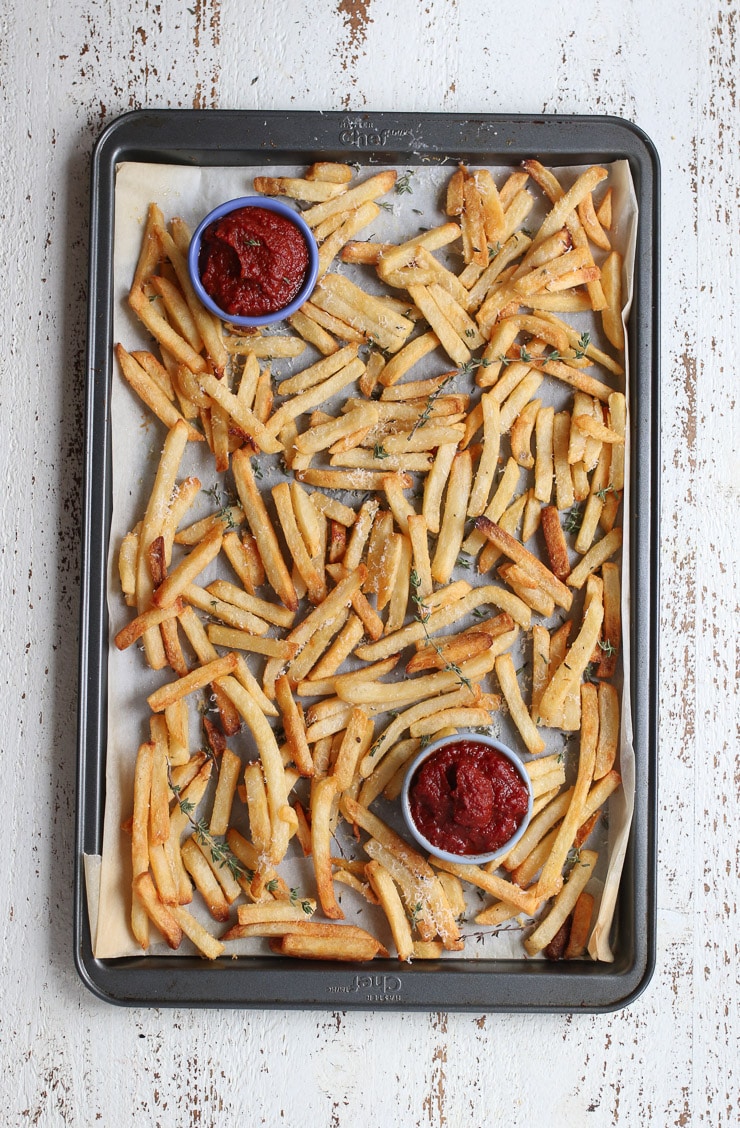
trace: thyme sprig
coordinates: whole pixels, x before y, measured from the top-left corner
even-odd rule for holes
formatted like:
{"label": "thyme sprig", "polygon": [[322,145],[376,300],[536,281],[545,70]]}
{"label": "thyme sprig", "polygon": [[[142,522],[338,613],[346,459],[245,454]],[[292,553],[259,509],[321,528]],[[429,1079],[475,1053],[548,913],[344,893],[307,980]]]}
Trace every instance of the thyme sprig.
{"label": "thyme sprig", "polygon": [[431,416],[434,404],[449,384],[459,375],[469,375],[480,367],[488,367],[492,362],[486,358],[472,358],[457,369],[449,372],[441,383],[427,398],[426,406],[410,431],[408,435],[409,440],[419,428],[425,426]]}
{"label": "thyme sprig", "polygon": [[465,676],[460,666],[455,663],[446,660],[443,650],[434,638],[430,635],[427,625],[431,612],[424,603],[423,598],[419,593],[421,581],[416,569],[412,569],[410,575],[410,585],[412,589],[411,598],[417,609],[416,617],[423,627],[425,638],[445,664],[443,668],[447,672],[453,673],[459,679],[460,684],[472,692],[473,688],[471,680]]}
{"label": "thyme sprig", "polygon": [[395,192],[398,194],[412,194],[413,190],[410,183],[414,171],[407,169],[404,175],[400,176],[395,183]]}
{"label": "thyme sprig", "polygon": [[180,797],[181,787],[173,782],[168,765],[168,780],[170,788],[176,798],[179,808],[186,816],[192,828],[197,842],[208,849],[213,863],[223,869],[225,865],[236,880],[240,877],[249,878],[248,872],[234,855],[225,841],[214,838],[210,833],[205,819],[196,820],[192,817],[195,810],[195,804],[190,800]]}
{"label": "thyme sprig", "polygon": [[431,416],[434,404],[447,386],[458,375],[458,371],[451,371],[440,384],[427,398],[426,406],[409,432],[407,438],[410,439],[418,429],[425,426]]}

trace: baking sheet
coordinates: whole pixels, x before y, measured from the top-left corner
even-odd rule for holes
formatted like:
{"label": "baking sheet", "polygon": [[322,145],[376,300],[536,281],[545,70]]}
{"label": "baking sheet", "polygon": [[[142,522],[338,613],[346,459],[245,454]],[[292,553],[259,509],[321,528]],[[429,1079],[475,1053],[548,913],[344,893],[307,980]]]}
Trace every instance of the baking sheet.
{"label": "baking sheet", "polygon": [[[130,877],[129,838],[120,828],[130,812],[136,749],[149,736],[146,696],[172,674],[147,670],[136,647],[121,655],[111,641],[134,613],[121,600],[116,558],[122,538],[142,516],[158,461],[163,429],[120,378],[114,378],[112,393],[113,505],[108,572],[110,629],[108,747],[103,854],[94,949],[98,958],[126,957],[140,952],[129,929]],[[192,168],[127,161],[118,167],[116,177],[114,265],[114,339],[129,349],[147,346],[147,336],[125,302],[138,257],[149,203],[155,199],[167,217],[182,216],[192,229],[202,216],[223,200],[251,193],[254,175],[301,176],[304,167]],[[612,960],[609,933],[633,807],[634,759],[628,679],[622,683],[622,721],[619,765],[624,787],[608,803],[608,830],[601,822],[588,847],[599,850],[599,864],[589,886],[600,905],[589,951],[597,959]],[[398,176],[407,176],[410,192],[386,197],[388,207],[360,237],[396,243],[410,237],[415,229],[444,222],[440,207],[451,168],[426,166],[411,171],[399,166]],[[631,303],[638,208],[628,164],[622,161],[607,165],[616,220],[610,233],[614,247],[624,256],[626,314]],[[445,959],[525,959],[521,936],[529,921],[511,921],[497,929],[476,928],[471,916],[482,907],[475,891],[468,887],[469,921],[462,931],[471,937],[462,952],[445,954]],[[214,503],[203,492],[218,479],[206,444],[188,444],[179,477],[195,474],[204,485],[199,500],[186,519],[188,524],[211,511]],[[384,915],[351,890],[342,890],[342,903],[349,918],[387,940]],[[307,897],[315,894],[312,868],[295,844],[279,870],[289,886]],[[493,714],[491,733],[528,758],[515,726],[505,713]],[[320,358],[310,346],[299,358],[271,363],[278,380]],[[448,369],[450,361],[438,350],[415,367],[411,378],[423,378]],[[547,380],[537,394],[560,409],[572,400],[572,390]],[[276,458],[260,457],[263,492],[285,477]],[[382,290],[369,271],[335,262],[331,268],[355,277],[362,285]],[[591,331],[593,342],[601,347],[600,320],[592,315],[568,316],[568,321]],[[246,955],[266,949],[266,940],[230,941],[229,953]],[[535,206],[527,221],[535,230],[548,210],[540,192],[534,187]],[[374,810],[401,831],[397,805],[378,801]],[[531,653],[529,638],[521,638],[512,651],[517,669],[526,664]],[[546,754],[562,749],[562,734],[557,730],[541,730],[547,741]],[[572,183],[585,166],[556,168],[555,172],[565,187]],[[229,742],[232,748],[251,758],[255,753],[247,734]],[[223,566],[209,569],[199,581],[203,586],[217,577],[232,578]],[[342,852],[356,854],[348,835],[339,831],[337,844]],[[208,925],[208,915],[196,897],[192,910]],[[153,942],[149,950],[154,955],[170,952],[163,942]],[[194,747],[198,747],[197,712],[191,707]],[[510,170],[494,166],[491,170],[500,185]],[[455,382],[455,391],[474,386],[472,376]],[[629,669],[629,639],[624,640],[623,667]],[[177,954],[191,955],[194,947],[185,939]],[[452,579],[471,579],[471,573],[456,568]],[[253,671],[259,678],[262,665],[249,656]],[[630,482],[626,482],[623,506],[628,509]],[[628,588],[625,584],[623,613],[628,616]],[[330,403],[323,408],[336,412],[340,403]],[[478,584],[491,581],[476,574]],[[629,550],[627,529],[624,550]]]}
{"label": "baking sheet", "polygon": [[[659,160],[650,142],[640,130],[622,119],[488,115],[302,113],[222,111],[137,111],[114,122],[99,140],[93,160],[92,185],[86,465],[81,616],[77,855],[75,875],[75,957],[78,970],[88,988],[110,1002],[135,1004],[280,1007],[285,1006],[474,1010],[605,1010],[624,1005],[648,984],[654,963],[657,715],[656,703],[659,444],[657,419],[659,315],[658,264]],[[83,856],[98,857],[102,848],[102,821],[105,792],[108,628],[106,616],[108,530],[110,519],[110,395],[117,376],[111,369],[115,167],[122,160],[237,166],[296,160],[301,168],[314,159],[355,159],[362,164],[451,164],[460,158],[477,167],[494,167],[502,160],[511,166],[533,154],[554,168],[577,156],[579,163],[607,163],[616,156],[629,160],[642,212],[636,248],[636,307],[628,327],[633,359],[629,390],[637,393],[630,428],[635,444],[631,460],[634,492],[629,524],[640,533],[627,556],[635,596],[629,628],[634,654],[631,683],[638,756],[635,762],[637,816],[629,839],[614,925],[615,963],[547,964],[540,961],[453,960],[417,962],[401,976],[385,974],[394,961],[376,961],[368,976],[340,966],[305,966],[270,957],[210,966],[199,960],[166,958],[96,959],[92,953],[82,869]]]}

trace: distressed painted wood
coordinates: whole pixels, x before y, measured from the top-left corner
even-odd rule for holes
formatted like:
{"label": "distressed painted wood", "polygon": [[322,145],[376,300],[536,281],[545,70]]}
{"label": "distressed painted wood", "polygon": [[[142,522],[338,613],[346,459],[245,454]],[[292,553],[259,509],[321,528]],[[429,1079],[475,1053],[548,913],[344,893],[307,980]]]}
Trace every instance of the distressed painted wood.
{"label": "distressed painted wood", "polygon": [[[281,0],[140,4],[92,0],[26,5],[13,0],[3,9],[0,57],[3,153],[0,205],[4,295],[2,303],[0,563],[5,860],[0,892],[1,1088],[4,1124],[127,1125],[401,1125],[419,1128],[495,1123],[606,1126],[734,1125],[738,1122],[737,838],[738,498],[738,172],[738,6],[736,0],[596,0],[578,9],[544,0],[535,7],[478,0],[317,0],[312,6]],[[96,1001],[76,980],[71,953],[78,562],[89,152],[95,136],[119,113],[138,106],[606,113],[624,115],[642,126],[658,146],[663,162],[662,645],[658,968],[649,990],[627,1010],[605,1016],[221,1013],[118,1010]]]}

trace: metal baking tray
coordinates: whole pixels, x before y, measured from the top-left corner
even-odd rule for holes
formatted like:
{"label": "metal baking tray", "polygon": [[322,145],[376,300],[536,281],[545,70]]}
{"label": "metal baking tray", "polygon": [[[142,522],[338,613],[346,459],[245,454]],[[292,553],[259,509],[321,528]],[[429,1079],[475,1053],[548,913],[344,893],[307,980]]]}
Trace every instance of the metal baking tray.
{"label": "metal baking tray", "polygon": [[[633,1001],[649,983],[655,962],[656,873],[659,482],[659,161],[652,143],[635,125],[618,118],[561,116],[156,110],[131,112],[112,122],[99,139],[92,157],[84,506],[79,682],[78,785],[75,875],[75,962],[83,983],[100,998],[122,1005],[294,1008],[565,1012],[614,1010]],[[370,965],[318,964],[273,957],[204,961],[198,958],[149,956],[104,961],[93,957],[84,882],[83,855],[101,853],[105,794],[108,632],[106,602],[106,563],[111,512],[110,402],[112,365],[114,194],[116,164],[123,161],[226,166],[309,163],[319,158],[407,167],[435,162],[514,166],[528,156],[554,166],[626,159],[630,165],[639,207],[634,301],[629,321],[632,486],[629,567],[632,613],[629,625],[636,780],[634,817],[613,926],[614,962],[455,959],[400,965],[394,960],[375,960]]]}

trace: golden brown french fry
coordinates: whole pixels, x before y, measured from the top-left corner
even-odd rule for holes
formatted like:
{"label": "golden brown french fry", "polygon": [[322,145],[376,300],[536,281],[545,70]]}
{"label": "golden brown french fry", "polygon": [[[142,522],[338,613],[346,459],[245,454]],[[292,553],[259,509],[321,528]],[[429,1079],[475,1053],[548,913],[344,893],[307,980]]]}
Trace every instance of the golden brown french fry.
{"label": "golden brown french fry", "polygon": [[179,599],[193,581],[219,554],[223,539],[223,528],[219,525],[211,530],[190,552],[155,591],[152,598],[155,605],[162,608],[172,607]]}
{"label": "golden brown french fry", "polygon": [[539,717],[544,724],[553,724],[560,715],[567,695],[579,681],[589,661],[598,640],[603,618],[603,605],[600,599],[593,599],[586,612],[581,629],[565,658],[555,670],[549,683],[543,693],[539,706]]}
{"label": "golden brown french fry", "polygon": [[285,606],[292,611],[297,610],[298,602],[293,583],[282,556],[275,532],[255,481],[249,455],[243,450],[235,451],[232,461],[232,469],[238,493],[260,555],[269,582]]}
{"label": "golden brown french fry", "polygon": [[625,342],[624,329],[622,318],[622,257],[618,252],[612,251],[602,265],[601,274],[601,282],[606,300],[606,304],[602,311],[602,321],[604,332],[610,343],[619,350],[623,350]]}
{"label": "golden brown french fry", "polygon": [[608,678],[614,675],[618,659],[621,640],[621,597],[618,565],[611,563],[604,563],[601,568],[603,584],[604,615],[603,626],[603,638],[598,645],[600,650],[597,673],[600,678]]}
{"label": "golden brown french fry", "polygon": [[437,583],[448,583],[458,557],[463,539],[464,526],[472,482],[472,461],[469,451],[460,451],[454,456],[444,504],[443,515],[436,550],[432,561],[431,570],[432,577]]}
{"label": "golden brown french fry", "polygon": [[617,526],[591,548],[571,572],[567,581],[569,586],[578,589],[582,587],[590,575],[603,565],[607,561],[620,549],[622,542],[622,529]]}
{"label": "golden brown french fry", "polygon": [[551,570],[558,580],[565,583],[570,573],[570,566],[567,546],[560,521],[558,510],[555,506],[547,505],[541,509],[541,525],[546,545]]}
{"label": "golden brown french fry", "polygon": [[225,677],[220,680],[221,686],[232,701],[247,724],[255,739],[264,771],[269,801],[272,838],[269,857],[271,862],[276,865],[282,860],[287,849],[290,836],[288,824],[280,815],[286,805],[288,792],[284,766],[272,728],[255,700],[234,677]]}
{"label": "golden brown french fry", "polygon": [[209,831],[211,835],[220,836],[225,835],[230,822],[231,810],[241,766],[241,759],[227,747],[223,752],[219,769],[219,776],[210,819]]}
{"label": "golden brown french fry", "polygon": [[214,660],[192,671],[187,675],[163,686],[148,696],[147,701],[153,712],[162,712],[166,707],[179,699],[232,672],[236,665],[236,655],[231,653]]}
{"label": "golden brown french fry", "polygon": [[388,920],[399,960],[406,961],[412,958],[413,952],[413,943],[410,926],[397,888],[389,872],[378,861],[370,861],[365,868],[368,879]]}
{"label": "golden brown french fry", "polygon": [[608,683],[601,682],[598,687],[598,711],[599,717],[598,736],[593,777],[596,781],[602,778],[613,768],[618,749],[619,731],[619,700],[616,688]]}
{"label": "golden brown french fry", "polygon": [[550,595],[560,607],[569,610],[572,603],[572,595],[555,575],[519,542],[498,525],[483,516],[476,519],[476,528],[493,544],[502,552],[536,579],[540,587]]}
{"label": "golden brown french fry", "polygon": [[207,959],[216,959],[224,953],[225,947],[223,943],[212,936],[194,916],[181,906],[173,906],[169,910],[184,933]]}
{"label": "golden brown french fry", "polygon": [[170,948],[177,949],[182,941],[182,929],[168,908],[162,903],[149,873],[145,872],[138,875],[134,881],[134,887],[138,900],[144,908],[149,918],[161,933]]}
{"label": "golden brown french fry", "polygon": [[314,870],[319,898],[324,914],[331,919],[343,919],[344,915],[336,899],[334,891],[330,851],[331,841],[332,809],[337,797],[337,782],[334,777],[328,776],[316,781],[312,793],[311,845]]}
{"label": "golden brown french fry", "polygon": [[593,851],[581,850],[577,863],[571,871],[567,882],[558,894],[550,912],[540,923],[535,931],[524,941],[525,949],[530,956],[534,956],[547,945],[570,914],[590,877],[597,860],[598,855]]}
{"label": "golden brown french fry", "polygon": [[141,364],[118,343],[114,348],[122,373],[129,384],[139,397],[168,428],[172,428],[178,421],[182,421],[188,428],[188,437],[190,441],[203,442],[203,435],[190,425]]}
{"label": "golden brown french fry", "polygon": [[540,735],[524,703],[519,687],[513,660],[509,653],[497,656],[495,664],[496,673],[503,693],[506,699],[510,714],[529,752],[533,755],[538,755],[545,750],[545,742]]}

